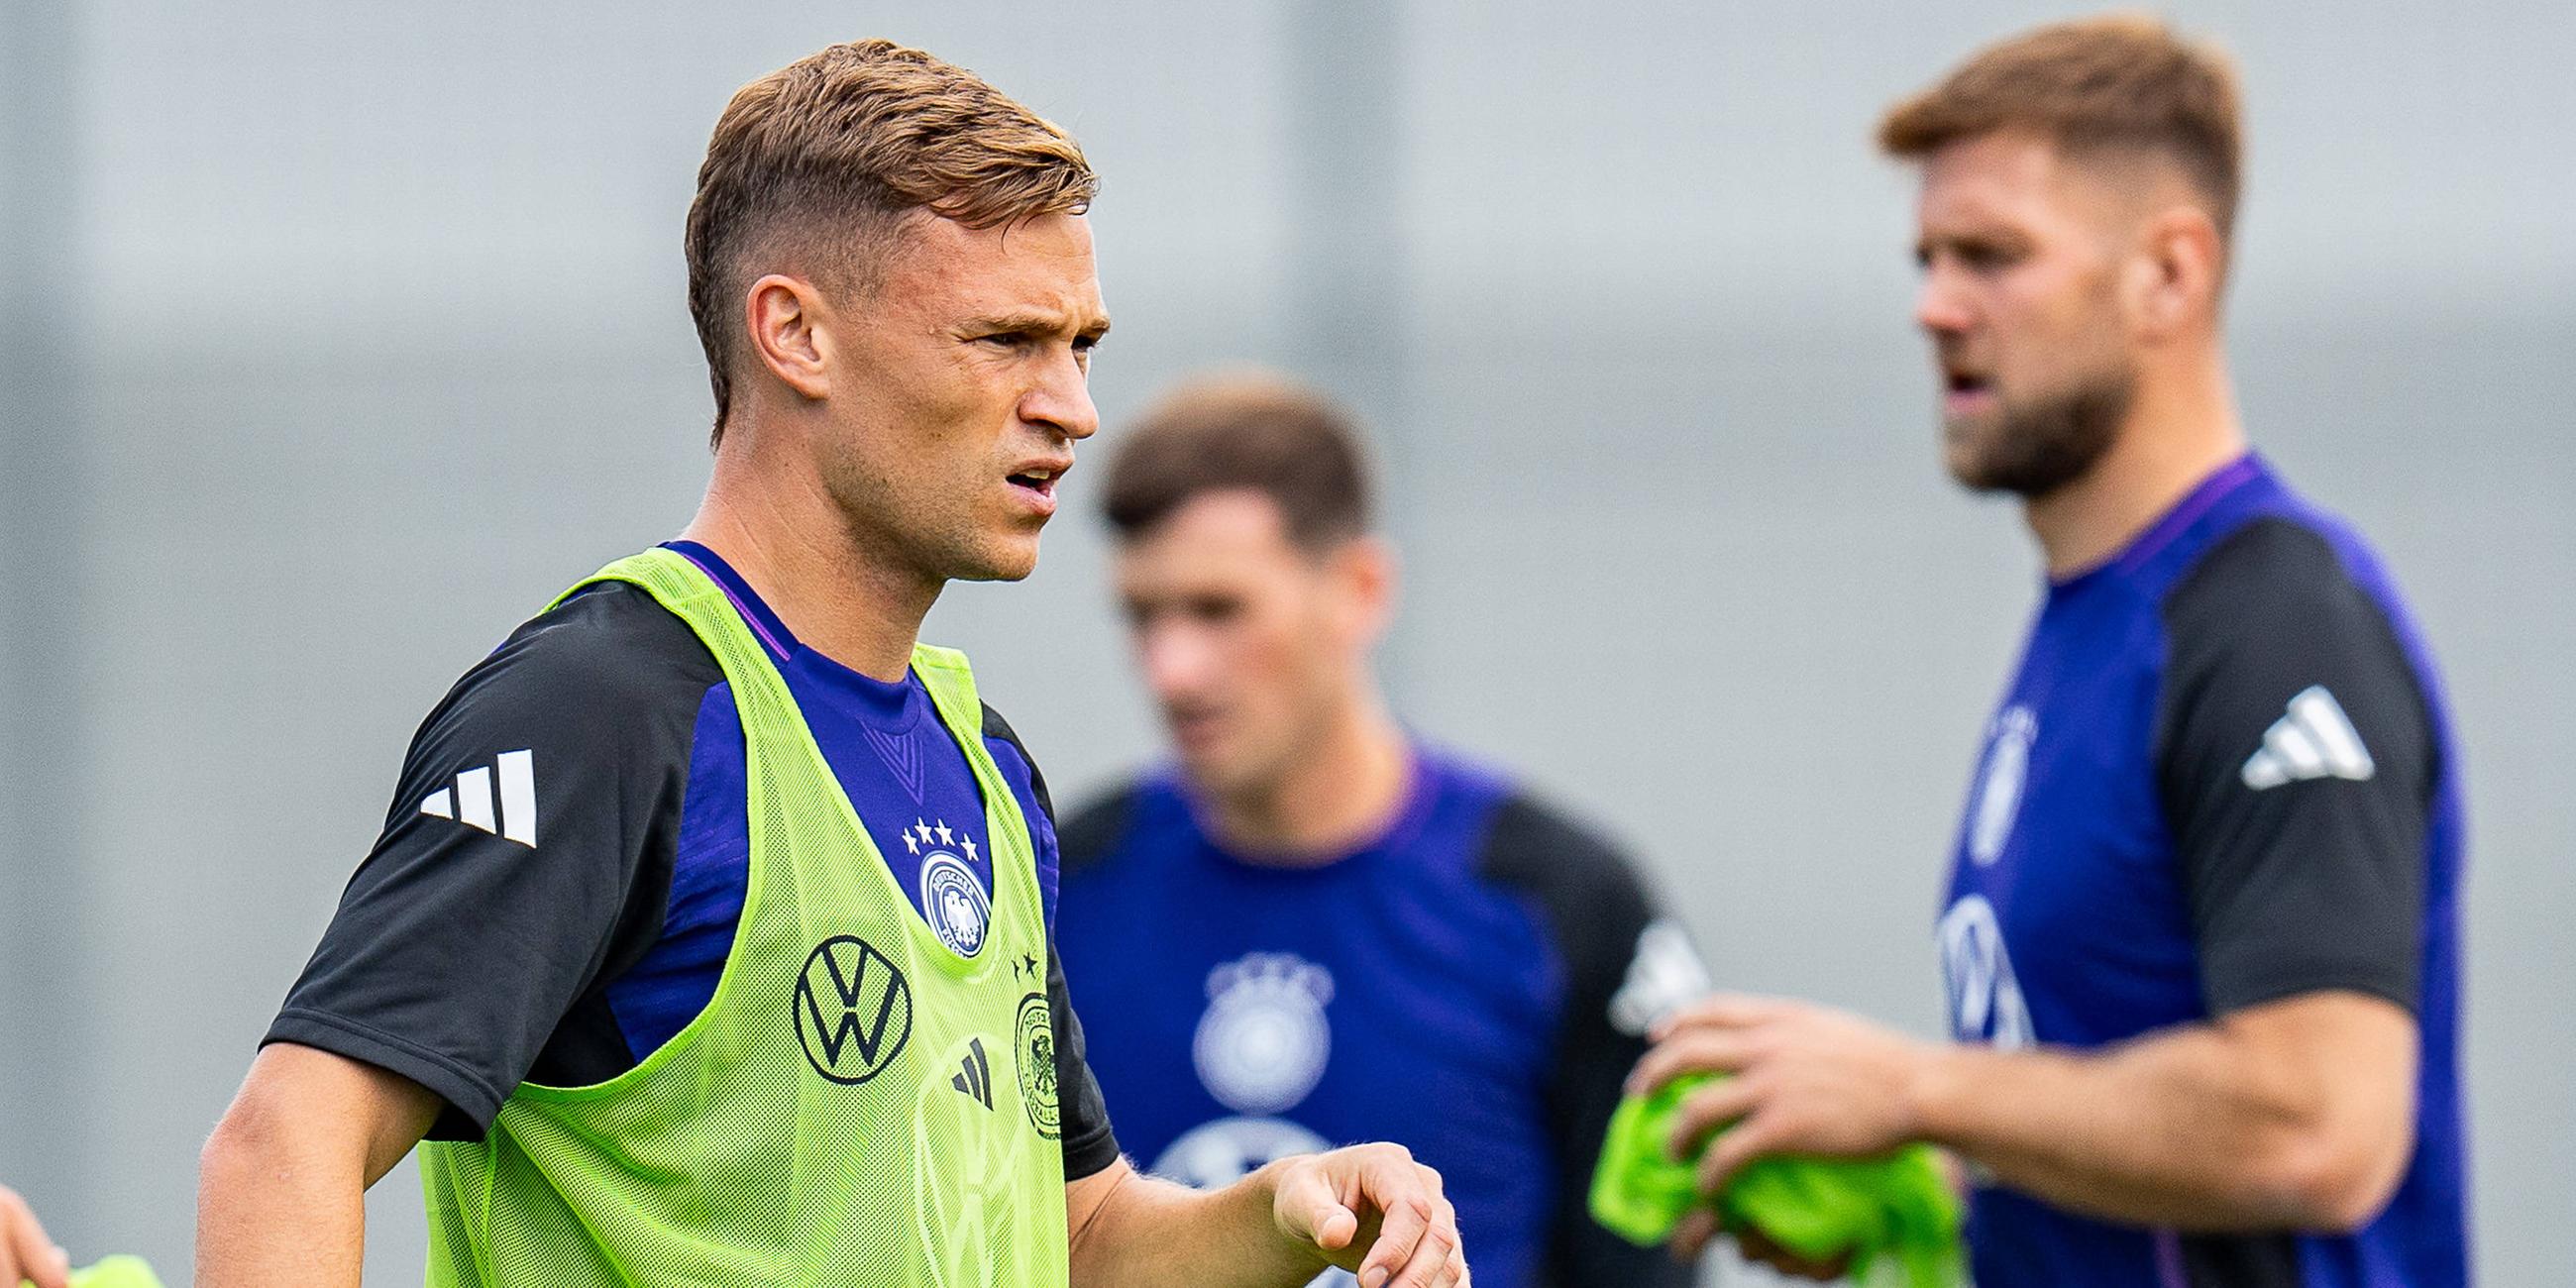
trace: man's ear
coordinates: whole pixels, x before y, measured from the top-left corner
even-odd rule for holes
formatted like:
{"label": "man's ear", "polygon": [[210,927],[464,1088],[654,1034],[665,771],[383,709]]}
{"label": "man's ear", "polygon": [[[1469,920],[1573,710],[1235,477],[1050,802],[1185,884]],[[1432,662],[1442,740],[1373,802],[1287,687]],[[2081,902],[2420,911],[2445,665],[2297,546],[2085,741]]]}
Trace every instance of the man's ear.
{"label": "man's ear", "polygon": [[2158,341],[2207,328],[2215,317],[2223,278],[2225,250],[2223,239],[2211,217],[2196,205],[2179,203],[2150,216],[2141,227],[2127,285],[2132,318],[2143,338]]}
{"label": "man's ear", "polygon": [[1399,596],[1400,562],[1392,542],[1372,533],[1345,540],[1330,556],[1335,580],[1339,583],[1348,613],[1348,630],[1363,651],[1374,647],[1391,627]]}
{"label": "man's ear", "polygon": [[829,328],[829,312],[818,289],[806,279],[772,273],[753,282],[745,298],[745,321],[752,348],[765,370],[806,399],[818,401],[829,396],[833,341]]}

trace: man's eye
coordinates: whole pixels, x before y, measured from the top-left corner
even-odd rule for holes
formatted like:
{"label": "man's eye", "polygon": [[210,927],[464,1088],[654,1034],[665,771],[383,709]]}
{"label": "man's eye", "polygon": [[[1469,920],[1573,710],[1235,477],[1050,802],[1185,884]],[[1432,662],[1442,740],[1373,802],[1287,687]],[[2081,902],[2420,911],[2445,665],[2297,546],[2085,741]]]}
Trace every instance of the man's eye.
{"label": "man's eye", "polygon": [[1016,332],[1002,332],[978,337],[979,342],[1003,348],[1015,349],[1020,347],[1025,343],[1026,337],[1024,333]]}

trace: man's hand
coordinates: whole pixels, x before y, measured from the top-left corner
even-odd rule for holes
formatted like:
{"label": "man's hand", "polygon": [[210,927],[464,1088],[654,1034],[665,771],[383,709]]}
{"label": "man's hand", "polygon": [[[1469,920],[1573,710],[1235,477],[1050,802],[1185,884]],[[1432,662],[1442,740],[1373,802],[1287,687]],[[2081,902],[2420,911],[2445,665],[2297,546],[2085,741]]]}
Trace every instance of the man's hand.
{"label": "man's hand", "polygon": [[2016,1050],[1921,1043],[1841,1013],[1794,1002],[1714,998],[1673,1017],[1630,1079],[1633,1092],[1658,1087],[1687,1072],[1731,1072],[1738,1076],[1692,1093],[1677,1116],[1676,1157],[1733,1121],[1703,1157],[1697,1180],[1711,1192],[1764,1155],[1868,1156],[1919,1140],[1951,1150],[1981,1166],[1996,1184],[2100,1220],[2202,1231],[2350,1231],[2374,1218],[2402,1182],[2412,1150],[2419,1036],[2413,1015],[2379,996],[2329,990],[2299,994],[2091,1051],[2040,1046]]}
{"label": "man's hand", "polygon": [[1443,1194],[1438,1172],[1415,1162],[1407,1150],[1395,1144],[1371,1144],[1281,1161],[1273,1181],[1273,1217],[1279,1229],[1291,1239],[1314,1248],[1329,1264],[1356,1273],[1362,1288],[1466,1288],[1470,1281],[1453,1208]]}
{"label": "man's hand", "polygon": [[[1839,1280],[1850,1270],[1851,1257],[1847,1254],[1821,1261],[1808,1259],[1771,1241],[1756,1229],[1734,1231],[1740,1253],[1747,1261],[1758,1263],[1784,1275],[1819,1282]],[[1677,1226],[1669,1249],[1676,1260],[1688,1263],[1696,1260],[1723,1230],[1714,1214],[1702,1208],[1691,1213]]]}
{"label": "man's hand", "polygon": [[[1628,1092],[1645,1095],[1688,1073],[1726,1073],[1734,1076],[1701,1088],[1682,1100],[1669,1148],[1676,1158],[1687,1157],[1723,1129],[1702,1157],[1696,1177],[1701,1193],[1717,1194],[1754,1159],[1775,1153],[1858,1158],[1888,1152],[1915,1139],[1919,1127],[1911,1100],[1913,1083],[1930,1048],[1852,1015],[1800,1002],[1722,995],[1687,1006],[1654,1027],[1654,1045],[1629,1078]],[[1848,1260],[1810,1261],[1777,1246],[1750,1230],[1736,1232],[1743,1255],[1789,1275],[1817,1280],[1840,1278]],[[1702,1212],[1686,1217],[1670,1245],[1676,1257],[1694,1260],[1721,1231],[1713,1214]]]}
{"label": "man's hand", "polygon": [[1697,1174],[1702,1193],[1718,1193],[1754,1158],[1783,1153],[1831,1157],[1865,1157],[1884,1154],[1918,1138],[1920,1123],[1912,1103],[1915,1081],[1934,1048],[1853,1015],[1801,1002],[1719,995],[1684,1008],[1655,1027],[1655,1044],[1629,1079],[1631,1093],[1647,1093],[1687,1073],[1721,1071],[1735,1076],[1699,1089],[1682,1101],[1670,1149],[1683,1158],[1721,1129],[1729,1128],[1706,1150]]}
{"label": "man's hand", "polygon": [[15,1288],[24,1280],[31,1280],[40,1288],[66,1288],[69,1270],[67,1253],[50,1239],[25,1201],[13,1190],[0,1185],[0,1286]]}

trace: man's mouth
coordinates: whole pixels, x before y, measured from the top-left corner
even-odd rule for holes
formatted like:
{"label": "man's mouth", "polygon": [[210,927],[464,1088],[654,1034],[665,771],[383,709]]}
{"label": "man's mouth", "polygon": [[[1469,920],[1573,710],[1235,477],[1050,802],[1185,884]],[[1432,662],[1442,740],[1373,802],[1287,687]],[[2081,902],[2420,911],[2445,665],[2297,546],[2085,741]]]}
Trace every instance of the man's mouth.
{"label": "man's mouth", "polygon": [[1045,509],[1051,510],[1055,503],[1054,490],[1068,466],[1032,466],[1010,473],[1005,480],[1010,486],[1021,491],[1025,498]]}
{"label": "man's mouth", "polygon": [[1214,709],[1202,708],[1175,709],[1167,707],[1165,713],[1168,728],[1175,741],[1186,748],[1196,748],[1208,742],[1220,728],[1221,714]]}
{"label": "man's mouth", "polygon": [[1943,404],[1946,412],[1953,415],[1977,413],[1990,406],[1995,396],[1991,380],[1984,375],[1953,369],[1944,371],[1944,391]]}

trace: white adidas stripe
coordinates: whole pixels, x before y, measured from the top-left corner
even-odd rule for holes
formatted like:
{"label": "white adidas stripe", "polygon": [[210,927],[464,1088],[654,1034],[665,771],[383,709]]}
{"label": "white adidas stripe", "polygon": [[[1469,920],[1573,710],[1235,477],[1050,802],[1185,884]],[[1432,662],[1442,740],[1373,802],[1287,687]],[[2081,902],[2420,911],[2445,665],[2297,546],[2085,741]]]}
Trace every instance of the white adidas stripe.
{"label": "white adidas stripe", "polygon": [[419,814],[453,820],[532,848],[536,845],[538,814],[534,787],[532,750],[525,749],[501,753],[497,758],[498,794],[494,792],[494,769],[478,767],[457,774],[453,788],[441,788],[424,799]]}
{"label": "white adidas stripe", "polygon": [[2328,689],[2320,685],[2307,688],[2289,700],[2287,713],[2265,732],[2263,745],[2245,761],[2240,778],[2249,787],[2260,791],[2292,782],[2333,777],[2362,782],[2375,776],[2375,764],[2343,709]]}

